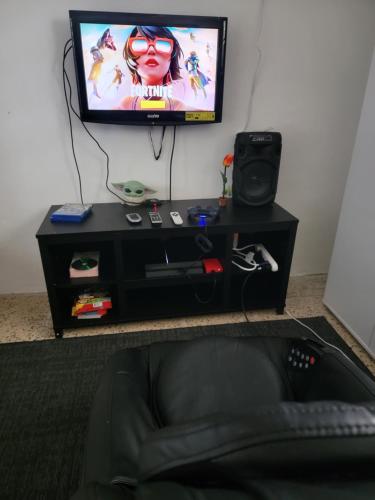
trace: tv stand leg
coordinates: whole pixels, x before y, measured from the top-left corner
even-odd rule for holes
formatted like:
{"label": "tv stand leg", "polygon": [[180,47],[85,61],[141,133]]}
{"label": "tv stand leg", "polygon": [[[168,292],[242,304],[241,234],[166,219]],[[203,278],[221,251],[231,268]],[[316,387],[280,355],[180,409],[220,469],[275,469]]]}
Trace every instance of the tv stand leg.
{"label": "tv stand leg", "polygon": [[278,315],[282,315],[284,314],[284,310],[285,306],[280,307],[276,308],[276,312]]}
{"label": "tv stand leg", "polygon": [[63,329],[54,329],[55,334],[55,338],[61,338],[62,340],[63,336]]}

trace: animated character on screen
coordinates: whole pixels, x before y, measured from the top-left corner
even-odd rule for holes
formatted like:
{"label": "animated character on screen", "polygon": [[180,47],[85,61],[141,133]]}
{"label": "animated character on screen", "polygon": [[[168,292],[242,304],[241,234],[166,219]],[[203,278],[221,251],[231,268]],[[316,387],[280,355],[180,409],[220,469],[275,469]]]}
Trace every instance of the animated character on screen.
{"label": "animated character on screen", "polygon": [[197,98],[197,90],[200,89],[202,90],[205,97],[207,97],[207,95],[204,87],[210,82],[210,78],[205,76],[199,69],[199,59],[195,51],[191,51],[189,57],[185,61],[185,67],[188,72],[191,87],[194,93]]}
{"label": "animated character on screen", "polygon": [[118,109],[129,110],[145,109],[144,101],[150,101],[146,109],[153,109],[152,103],[156,103],[154,109],[175,110],[187,110],[183,102],[173,97],[173,81],[182,78],[180,74],[179,58],[183,55],[179,42],[168,28],[157,26],[135,26],[125,43],[123,54],[124,58],[132,76],[131,96],[125,97]]}
{"label": "animated character on screen", "polygon": [[111,83],[108,88],[108,90],[114,85],[115,85],[117,90],[118,90],[122,82],[122,78],[125,76],[120,67],[116,64],[113,70],[115,73],[114,77]]}
{"label": "animated character on screen", "polygon": [[107,28],[95,46],[91,47],[90,52],[93,58],[93,62],[88,79],[93,85],[93,93],[96,97],[100,98],[97,87],[98,82],[100,77],[102,66],[104,60],[104,56],[102,52],[105,48],[116,51],[116,48],[112,37],[110,33],[110,29]]}

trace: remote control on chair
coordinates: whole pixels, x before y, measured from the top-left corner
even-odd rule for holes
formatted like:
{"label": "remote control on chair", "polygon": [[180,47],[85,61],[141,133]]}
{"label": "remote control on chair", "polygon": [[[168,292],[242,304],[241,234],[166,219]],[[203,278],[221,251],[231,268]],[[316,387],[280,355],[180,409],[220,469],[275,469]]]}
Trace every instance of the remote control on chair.
{"label": "remote control on chair", "polygon": [[312,343],[308,342],[300,342],[296,341],[292,343],[289,351],[287,360],[289,365],[292,369],[299,370],[308,370],[314,367],[318,363],[320,358],[320,354],[317,348]]}

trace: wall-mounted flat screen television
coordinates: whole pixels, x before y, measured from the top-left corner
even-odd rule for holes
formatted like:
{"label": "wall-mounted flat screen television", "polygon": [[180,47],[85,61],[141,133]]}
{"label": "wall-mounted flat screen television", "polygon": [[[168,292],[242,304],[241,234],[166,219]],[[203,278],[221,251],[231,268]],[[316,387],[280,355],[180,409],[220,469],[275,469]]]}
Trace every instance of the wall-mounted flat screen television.
{"label": "wall-mounted flat screen television", "polygon": [[171,125],[221,122],[223,97],[227,24],[227,18],[214,17],[102,12],[70,11],[70,16],[80,111],[82,121],[117,124],[150,125]]}

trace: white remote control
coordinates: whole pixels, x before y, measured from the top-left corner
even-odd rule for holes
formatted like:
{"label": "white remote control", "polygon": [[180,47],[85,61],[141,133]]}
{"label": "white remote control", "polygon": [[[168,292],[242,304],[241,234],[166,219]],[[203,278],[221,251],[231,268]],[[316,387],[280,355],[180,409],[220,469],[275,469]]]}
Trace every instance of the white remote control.
{"label": "white remote control", "polygon": [[180,215],[179,212],[175,211],[171,211],[170,214],[172,220],[175,225],[181,225],[183,224],[183,220]]}

